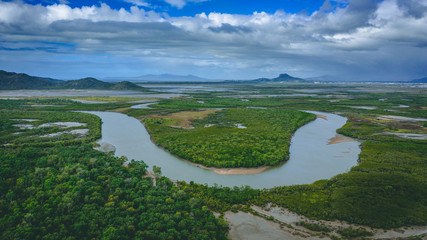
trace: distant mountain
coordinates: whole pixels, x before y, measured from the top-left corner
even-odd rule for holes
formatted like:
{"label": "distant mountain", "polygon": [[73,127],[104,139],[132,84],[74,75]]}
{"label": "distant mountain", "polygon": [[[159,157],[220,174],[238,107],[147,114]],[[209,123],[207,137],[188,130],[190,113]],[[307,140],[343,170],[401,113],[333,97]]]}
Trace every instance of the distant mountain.
{"label": "distant mountain", "polygon": [[410,83],[427,83],[427,77],[423,77],[425,78],[415,79],[407,82]]}
{"label": "distant mountain", "polygon": [[233,83],[253,83],[272,82],[279,82],[296,83],[300,83],[309,82],[304,79],[291,76],[290,75],[285,73],[286,74],[280,74],[278,77],[274,78],[260,78],[252,80],[227,80],[224,82]]}
{"label": "distant mountain", "polygon": [[60,83],[55,86],[55,88],[70,89],[109,89],[114,86],[114,84],[101,81],[94,78],[82,78],[84,79],[75,80],[71,80]]}
{"label": "distant mountain", "polygon": [[149,74],[151,75],[144,75],[136,77],[113,77],[102,79],[109,82],[115,81],[119,81],[142,82],[200,82],[209,81],[209,79],[207,79],[192,75],[181,75],[165,74],[155,75]]}
{"label": "distant mountain", "polygon": [[143,88],[135,84],[128,81],[123,81],[118,83],[117,83],[113,85],[110,89],[115,90],[140,90]]}
{"label": "distant mountain", "polygon": [[49,78],[45,78],[30,76],[26,74],[9,72],[3,71],[0,70],[0,90],[12,90],[35,89],[88,89],[111,90],[143,90],[144,88],[137,85],[129,82],[109,83],[93,78],[86,78],[75,80],[63,81]]}
{"label": "distant mountain", "polygon": [[287,82],[296,83],[305,82],[307,81],[301,78],[297,78],[289,75],[285,73],[286,74],[280,74],[278,77],[269,79],[270,78],[261,78],[253,80],[251,81],[256,82]]}
{"label": "distant mountain", "polygon": [[62,81],[49,78],[35,77],[27,75],[28,74],[20,73],[8,72],[0,70],[0,90],[7,90],[30,89],[37,89],[53,87],[54,86]]}

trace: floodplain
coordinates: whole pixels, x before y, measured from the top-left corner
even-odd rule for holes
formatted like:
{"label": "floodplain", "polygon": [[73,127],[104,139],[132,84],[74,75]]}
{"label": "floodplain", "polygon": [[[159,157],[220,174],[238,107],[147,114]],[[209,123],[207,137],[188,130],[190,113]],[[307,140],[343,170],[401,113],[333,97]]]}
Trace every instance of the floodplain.
{"label": "floodplain", "polygon": [[[426,238],[427,210],[427,143],[427,89],[425,84],[333,83],[252,83],[228,83],[191,83],[167,85],[155,84],[140,84],[153,92],[143,93],[120,91],[0,91],[1,197],[0,222],[3,227],[0,234],[5,239],[16,238],[27,239],[31,236],[46,236],[50,231],[62,236],[78,231],[83,239],[115,233],[130,238],[154,238],[165,232],[174,238],[223,239],[243,234],[239,229],[229,229],[226,220],[244,218],[270,222],[278,236],[287,236],[334,239],[371,238]],[[355,143],[359,150],[354,163],[331,176],[310,181],[303,184],[287,183],[279,179],[269,179],[275,186],[253,187],[233,183],[237,178],[254,179],[292,163],[284,146],[292,147],[292,136],[315,121],[329,121],[333,115],[347,119],[323,141],[325,146],[342,146]],[[185,180],[173,176],[189,174],[178,169],[168,170],[160,163],[145,161],[142,153],[126,159],[126,149],[113,145],[115,152],[103,153],[93,149],[104,136],[104,126],[98,116],[88,113],[93,111],[127,115],[148,129],[150,144],[157,143],[159,151],[172,157],[180,156],[179,163],[205,171],[205,177],[225,178],[227,183],[213,182],[204,185],[202,173],[197,181]],[[254,142],[261,141],[264,134],[272,134],[250,124],[265,121],[259,117],[268,116],[265,125],[273,126],[292,123],[296,115],[308,117],[302,123],[294,125],[288,137],[264,153]],[[239,168],[272,167],[257,174],[222,175],[200,167]],[[214,144],[226,142],[227,137],[232,136],[227,141],[232,141],[234,151],[223,152],[224,158],[241,164],[207,164],[204,160],[214,159],[226,146]],[[279,211],[291,212],[305,218],[299,221],[283,221]],[[98,209],[92,213],[109,214],[109,221],[92,215],[89,220],[83,217],[87,209]],[[349,157],[345,150],[341,150],[343,155],[328,163],[330,168]],[[275,161],[256,164],[257,152]],[[320,154],[310,154],[309,138],[304,150],[314,163]],[[248,224],[246,234],[253,234],[254,229]],[[171,147],[175,140],[187,144]],[[250,134],[239,140],[239,133]],[[132,108],[138,104],[148,104],[141,108]],[[146,171],[151,169],[154,174],[147,176]],[[196,220],[205,221],[204,225],[197,224]],[[143,207],[150,203],[151,211]],[[156,219],[156,213],[166,217]],[[303,111],[315,111],[318,115],[308,113]],[[199,235],[193,235],[191,228]],[[306,178],[303,173],[298,178]]]}

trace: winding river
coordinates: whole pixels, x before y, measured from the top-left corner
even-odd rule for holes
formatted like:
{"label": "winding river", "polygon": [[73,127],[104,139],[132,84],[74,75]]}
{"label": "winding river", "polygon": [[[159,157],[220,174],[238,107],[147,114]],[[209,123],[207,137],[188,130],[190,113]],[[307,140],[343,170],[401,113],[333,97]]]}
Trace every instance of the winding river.
{"label": "winding river", "polygon": [[220,175],[208,170],[194,166],[174,156],[155,145],[151,140],[150,136],[142,123],[135,118],[120,113],[108,112],[88,112],[99,116],[102,120],[102,137],[101,142],[112,144],[116,149],[115,156],[125,156],[129,159],[141,160],[151,167],[156,165],[161,167],[163,175],[175,180],[182,180],[211,185],[216,184],[224,186],[241,186],[248,185],[254,188],[270,188],[275,186],[299,184],[308,184],[321,179],[328,179],[336,175],[347,171],[357,164],[358,154],[360,153],[359,142],[346,142],[334,144],[328,144],[329,140],[336,135],[336,130],[346,123],[346,118],[334,114],[317,112],[311,112],[326,116],[326,118],[319,118],[298,129],[293,136],[290,148],[290,159],[284,164],[261,173],[252,175]]}

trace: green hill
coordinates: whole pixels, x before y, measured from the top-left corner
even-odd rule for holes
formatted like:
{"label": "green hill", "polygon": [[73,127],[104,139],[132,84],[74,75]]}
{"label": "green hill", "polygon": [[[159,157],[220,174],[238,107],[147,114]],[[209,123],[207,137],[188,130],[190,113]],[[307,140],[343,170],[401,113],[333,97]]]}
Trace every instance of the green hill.
{"label": "green hill", "polygon": [[91,77],[75,80],[63,81],[49,78],[45,78],[32,76],[22,73],[7,72],[0,70],[0,90],[7,90],[48,89],[88,89],[111,90],[142,90],[145,89],[137,85],[126,81],[117,83],[112,83],[104,82],[94,78],[89,78]]}
{"label": "green hill", "polygon": [[307,81],[301,78],[297,78],[289,75],[285,73],[286,74],[280,74],[278,77],[269,79],[270,78],[261,78],[250,81],[252,82],[285,82],[298,83],[305,82]]}
{"label": "green hill", "polygon": [[120,90],[138,90],[143,88],[135,84],[128,81],[123,81],[118,83],[117,83],[109,89]]}
{"label": "green hill", "polygon": [[115,85],[114,84],[101,81],[94,78],[82,78],[84,79],[66,81],[58,84],[59,85],[54,86],[54,88],[63,89],[106,89],[106,90],[111,88]]}
{"label": "green hill", "polygon": [[8,72],[0,70],[0,90],[8,90],[31,89],[39,89],[52,87],[62,81],[49,78],[34,77],[26,74],[20,73]]}

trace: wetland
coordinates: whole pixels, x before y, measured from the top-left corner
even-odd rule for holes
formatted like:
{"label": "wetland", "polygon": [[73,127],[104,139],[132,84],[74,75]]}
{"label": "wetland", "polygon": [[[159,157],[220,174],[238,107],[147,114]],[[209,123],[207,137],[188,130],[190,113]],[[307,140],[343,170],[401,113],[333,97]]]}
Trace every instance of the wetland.
{"label": "wetland", "polygon": [[[1,167],[0,192],[1,196],[0,223],[5,227],[0,232],[2,238],[9,239],[49,234],[70,218],[73,222],[56,234],[64,235],[77,232],[86,238],[104,235],[109,231],[118,231],[123,238],[152,238],[166,233],[175,238],[224,239],[228,236],[234,239],[253,237],[300,238],[350,239],[355,238],[422,238],[426,236],[426,166],[427,102],[425,88],[421,83],[413,86],[378,84],[297,84],[275,83],[255,84],[217,84],[154,86],[151,92],[75,90],[27,91],[0,91],[0,159]],[[278,156],[279,162],[253,165],[255,151],[242,155],[237,154],[257,147],[255,142],[270,134],[268,128],[263,132],[262,124],[269,126],[279,135],[284,134],[276,125],[282,124],[289,130],[287,137],[261,148],[269,150],[262,154]],[[228,160],[243,163],[234,165],[210,165],[180,154],[182,150],[209,154],[191,156],[209,159],[212,153],[228,154]],[[212,144],[232,135],[233,151],[221,153],[221,145]],[[306,116],[301,123],[288,127],[297,116]],[[166,142],[181,142],[178,148],[170,147]],[[55,216],[51,222],[46,222],[49,216]],[[201,227],[194,220],[205,222]],[[274,153],[281,148],[282,155]],[[191,229],[200,236],[191,235]],[[261,123],[257,129],[253,122]],[[108,219],[96,217],[108,215]]]}

